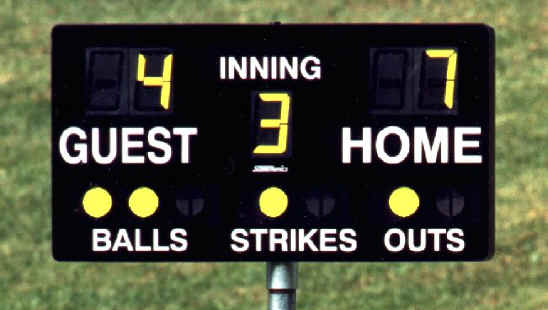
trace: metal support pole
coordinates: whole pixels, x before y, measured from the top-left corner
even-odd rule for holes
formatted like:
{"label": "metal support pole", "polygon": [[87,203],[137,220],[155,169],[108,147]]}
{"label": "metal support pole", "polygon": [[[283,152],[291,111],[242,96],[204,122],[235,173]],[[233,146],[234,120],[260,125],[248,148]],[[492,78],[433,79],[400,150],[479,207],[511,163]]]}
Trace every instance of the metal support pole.
{"label": "metal support pole", "polygon": [[267,281],[266,285],[268,290],[268,310],[296,310],[296,295],[298,271],[297,262],[267,262]]}

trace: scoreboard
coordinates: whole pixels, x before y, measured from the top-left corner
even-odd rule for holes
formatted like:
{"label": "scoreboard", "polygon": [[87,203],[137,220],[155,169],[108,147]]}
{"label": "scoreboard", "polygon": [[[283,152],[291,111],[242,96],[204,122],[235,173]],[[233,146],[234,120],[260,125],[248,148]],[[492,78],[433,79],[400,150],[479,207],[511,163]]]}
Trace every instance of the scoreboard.
{"label": "scoreboard", "polygon": [[461,261],[490,259],[494,251],[494,30],[482,24],[366,24],[272,25],[59,25],[52,32],[52,246],[54,259],[67,261]]}

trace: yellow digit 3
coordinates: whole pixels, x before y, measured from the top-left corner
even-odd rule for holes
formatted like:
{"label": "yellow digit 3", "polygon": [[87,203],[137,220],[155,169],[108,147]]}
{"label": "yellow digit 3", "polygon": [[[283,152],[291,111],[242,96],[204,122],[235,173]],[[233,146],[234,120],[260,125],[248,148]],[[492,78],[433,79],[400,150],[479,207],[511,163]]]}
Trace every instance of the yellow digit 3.
{"label": "yellow digit 3", "polygon": [[279,129],[278,141],[276,145],[257,145],[253,151],[253,154],[283,154],[287,148],[288,128],[288,124],[290,109],[290,97],[288,93],[259,93],[260,100],[264,103],[280,102],[280,119],[261,119],[260,124],[260,128],[271,129]]}

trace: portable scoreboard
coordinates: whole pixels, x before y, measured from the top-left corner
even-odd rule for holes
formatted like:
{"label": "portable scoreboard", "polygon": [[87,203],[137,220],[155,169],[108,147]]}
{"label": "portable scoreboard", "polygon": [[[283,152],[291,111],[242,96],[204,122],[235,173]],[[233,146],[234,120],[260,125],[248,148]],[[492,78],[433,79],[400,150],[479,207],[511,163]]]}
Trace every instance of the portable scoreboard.
{"label": "portable scoreboard", "polygon": [[484,24],[371,24],[277,25],[59,25],[52,30],[52,238],[53,256],[60,261],[459,261],[490,259],[494,251],[494,31]]}

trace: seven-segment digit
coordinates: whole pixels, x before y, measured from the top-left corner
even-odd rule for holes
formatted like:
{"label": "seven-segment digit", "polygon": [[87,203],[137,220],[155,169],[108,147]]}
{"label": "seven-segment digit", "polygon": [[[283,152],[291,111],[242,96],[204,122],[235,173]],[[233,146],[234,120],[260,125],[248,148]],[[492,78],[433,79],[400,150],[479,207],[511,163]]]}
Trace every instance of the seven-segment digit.
{"label": "seven-segment digit", "polygon": [[162,76],[145,76],[146,59],[143,54],[138,54],[138,60],[137,81],[143,82],[143,86],[152,86],[161,87],[161,99],[160,103],[162,107],[166,110],[168,110],[169,106],[171,83],[172,63],[173,59],[172,54],[166,55],[164,59],[163,66],[163,72]]}
{"label": "seven-segment digit", "polygon": [[445,88],[444,103],[448,109],[452,109],[453,105],[454,90],[455,84],[456,69],[457,57],[457,52],[453,49],[426,49],[426,55],[430,58],[447,58],[448,60]]}
{"label": "seven-segment digit", "polygon": [[290,97],[288,93],[282,92],[284,93],[259,93],[259,97],[263,103],[267,103],[280,102],[280,119],[260,119],[260,128],[271,129],[279,129],[278,141],[276,145],[257,145],[253,151],[253,154],[283,154],[287,149],[288,126],[290,106]]}

